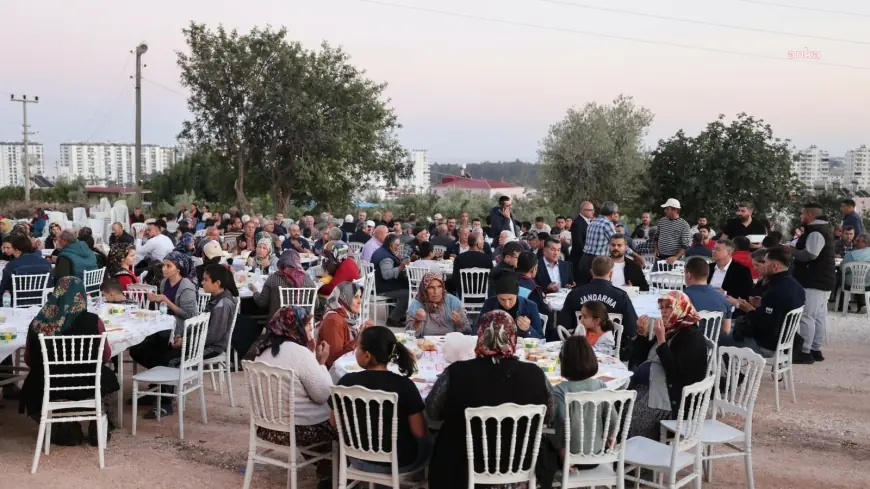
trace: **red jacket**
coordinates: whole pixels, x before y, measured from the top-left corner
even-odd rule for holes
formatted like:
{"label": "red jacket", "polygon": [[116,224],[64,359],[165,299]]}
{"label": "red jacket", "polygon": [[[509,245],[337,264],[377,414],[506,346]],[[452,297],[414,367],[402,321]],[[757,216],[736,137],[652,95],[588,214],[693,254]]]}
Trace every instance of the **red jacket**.
{"label": "red jacket", "polygon": [[736,262],[747,267],[751,271],[752,277],[756,281],[760,276],[753,266],[752,263],[751,255],[749,251],[735,251],[733,254],[732,259]]}
{"label": "red jacket", "polygon": [[354,281],[361,278],[359,268],[353,259],[347,258],[337,268],[335,273],[330,283],[321,286],[318,292],[321,295],[328,296],[333,290],[337,284],[348,281]]}

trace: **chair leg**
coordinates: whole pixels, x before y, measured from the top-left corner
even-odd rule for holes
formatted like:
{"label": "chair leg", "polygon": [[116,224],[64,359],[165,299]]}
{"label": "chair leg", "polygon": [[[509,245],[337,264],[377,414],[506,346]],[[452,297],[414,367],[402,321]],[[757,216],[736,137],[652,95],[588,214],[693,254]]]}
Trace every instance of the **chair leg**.
{"label": "chair leg", "polygon": [[251,434],[249,444],[248,458],[245,470],[243,489],[249,489],[252,479],[255,467],[254,456],[256,452],[255,429],[252,425],[251,430]]}
{"label": "chair leg", "polygon": [[98,451],[99,465],[101,470],[105,468],[104,452],[106,439],[105,435],[107,426],[106,423],[107,423],[105,414],[99,413],[101,414],[100,418],[96,422],[97,433],[98,447]]}
{"label": "chair leg", "polygon": [[45,428],[44,446],[43,448],[46,455],[50,455],[50,451],[52,432],[52,423],[47,420]]}
{"label": "chair leg", "polygon": [[[778,368],[774,367],[774,379],[775,397],[776,411],[780,411],[780,404],[779,381],[779,377],[780,373]],[[783,378],[784,382],[787,380]]]}
{"label": "chair leg", "polygon": [[225,365],[221,364],[217,367],[218,369],[217,371],[218,393],[223,396],[224,380],[224,370],[229,371],[229,364]]}
{"label": "chair leg", "polygon": [[793,368],[790,364],[789,366],[788,373],[788,382],[790,385],[791,394],[792,394],[793,403],[796,403],[796,392],[794,380],[794,372]]}
{"label": "chair leg", "polygon": [[234,397],[233,396],[232,383],[231,370],[228,364],[225,372],[226,376],[227,388],[230,404],[231,407],[235,407]]}
{"label": "chair leg", "polygon": [[[134,437],[136,435],[138,404],[138,382],[133,379],[132,402],[132,418],[131,422],[132,424],[131,433]],[[159,408],[158,411],[159,414]]]}
{"label": "chair leg", "polygon": [[[119,385],[119,389],[117,397],[117,407],[119,428],[123,428],[123,414],[124,400],[123,396],[124,388],[124,361],[123,359],[124,355],[123,352],[117,357],[118,365],[117,374]],[[134,370],[135,372],[135,365]]]}
{"label": "chair leg", "polygon": [[[184,438],[183,423],[184,413],[185,395],[182,394],[182,385],[178,385],[176,388],[177,401],[178,405],[178,412],[177,412],[179,424],[179,436],[182,441]],[[159,408],[158,411],[159,414]]]}
{"label": "chair leg", "polygon": [[205,401],[204,385],[202,385],[202,379],[200,379],[200,384],[198,389],[200,396],[201,419],[203,424],[207,424],[206,399]]}
{"label": "chair leg", "polygon": [[213,366],[209,366],[209,368],[208,372],[210,376],[211,386],[213,391],[217,391],[216,378],[215,380],[214,370]]}
{"label": "chair leg", "polygon": [[35,474],[37,470],[40,456],[40,452],[42,451],[45,437],[46,428],[46,424],[43,416],[41,419],[38,430],[38,434],[35,451],[34,457],[32,463],[31,474]]}
{"label": "chair leg", "polygon": [[745,468],[747,480],[747,489],[754,489],[754,476],[752,468],[751,450],[751,446],[747,443],[745,449],[744,462],[745,460]]}
{"label": "chair leg", "polygon": [[706,455],[707,459],[704,461],[707,466],[702,466],[702,471],[706,473],[706,482],[712,482],[712,464],[713,460],[710,457],[712,453],[712,446],[707,444],[704,448]]}

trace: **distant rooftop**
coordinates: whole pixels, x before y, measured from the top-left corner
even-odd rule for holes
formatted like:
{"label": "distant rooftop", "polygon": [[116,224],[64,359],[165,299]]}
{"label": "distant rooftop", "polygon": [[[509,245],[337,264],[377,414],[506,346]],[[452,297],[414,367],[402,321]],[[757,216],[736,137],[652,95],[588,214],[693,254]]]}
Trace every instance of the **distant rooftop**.
{"label": "distant rooftop", "polygon": [[464,178],[459,176],[443,176],[440,184],[435,185],[436,188],[449,188],[472,189],[491,189],[508,188],[523,187],[520,185],[500,181],[485,179]]}
{"label": "distant rooftop", "polygon": [[[87,186],[85,190],[89,193],[120,194],[118,195],[132,194],[136,193],[136,187],[114,187],[92,186]],[[143,190],[143,194],[152,192],[149,190]]]}

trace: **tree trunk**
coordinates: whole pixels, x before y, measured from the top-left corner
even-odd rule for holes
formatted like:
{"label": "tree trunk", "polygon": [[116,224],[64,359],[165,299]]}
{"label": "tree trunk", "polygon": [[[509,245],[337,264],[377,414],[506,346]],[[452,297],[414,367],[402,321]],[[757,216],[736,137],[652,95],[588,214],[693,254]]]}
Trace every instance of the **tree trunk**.
{"label": "tree trunk", "polygon": [[275,213],[285,213],[288,207],[291,193],[289,190],[284,188],[279,181],[279,179],[275,179],[272,184],[271,192],[274,210]]}
{"label": "tree trunk", "polygon": [[236,158],[237,158],[238,168],[238,175],[234,183],[234,188],[236,193],[239,206],[243,213],[250,214],[253,212],[251,203],[246,197],[244,189],[244,179],[246,168],[246,160],[244,154],[240,151]]}

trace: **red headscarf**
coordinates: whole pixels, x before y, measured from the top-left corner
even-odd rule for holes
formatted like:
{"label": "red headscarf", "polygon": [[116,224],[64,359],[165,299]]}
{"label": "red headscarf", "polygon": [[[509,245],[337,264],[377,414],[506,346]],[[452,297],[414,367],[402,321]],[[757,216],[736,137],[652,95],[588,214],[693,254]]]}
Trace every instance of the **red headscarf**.
{"label": "red headscarf", "polygon": [[658,299],[659,307],[668,306],[673,309],[669,318],[662,317],[666,333],[693,326],[700,321],[700,317],[687,295],[680,291],[670,291],[665,295]]}
{"label": "red headscarf", "polygon": [[516,350],[517,338],[515,321],[511,315],[504,311],[494,310],[485,314],[479,319],[478,340],[475,349],[475,354],[479,357],[488,357],[496,361],[501,358],[510,358],[514,356]]}

